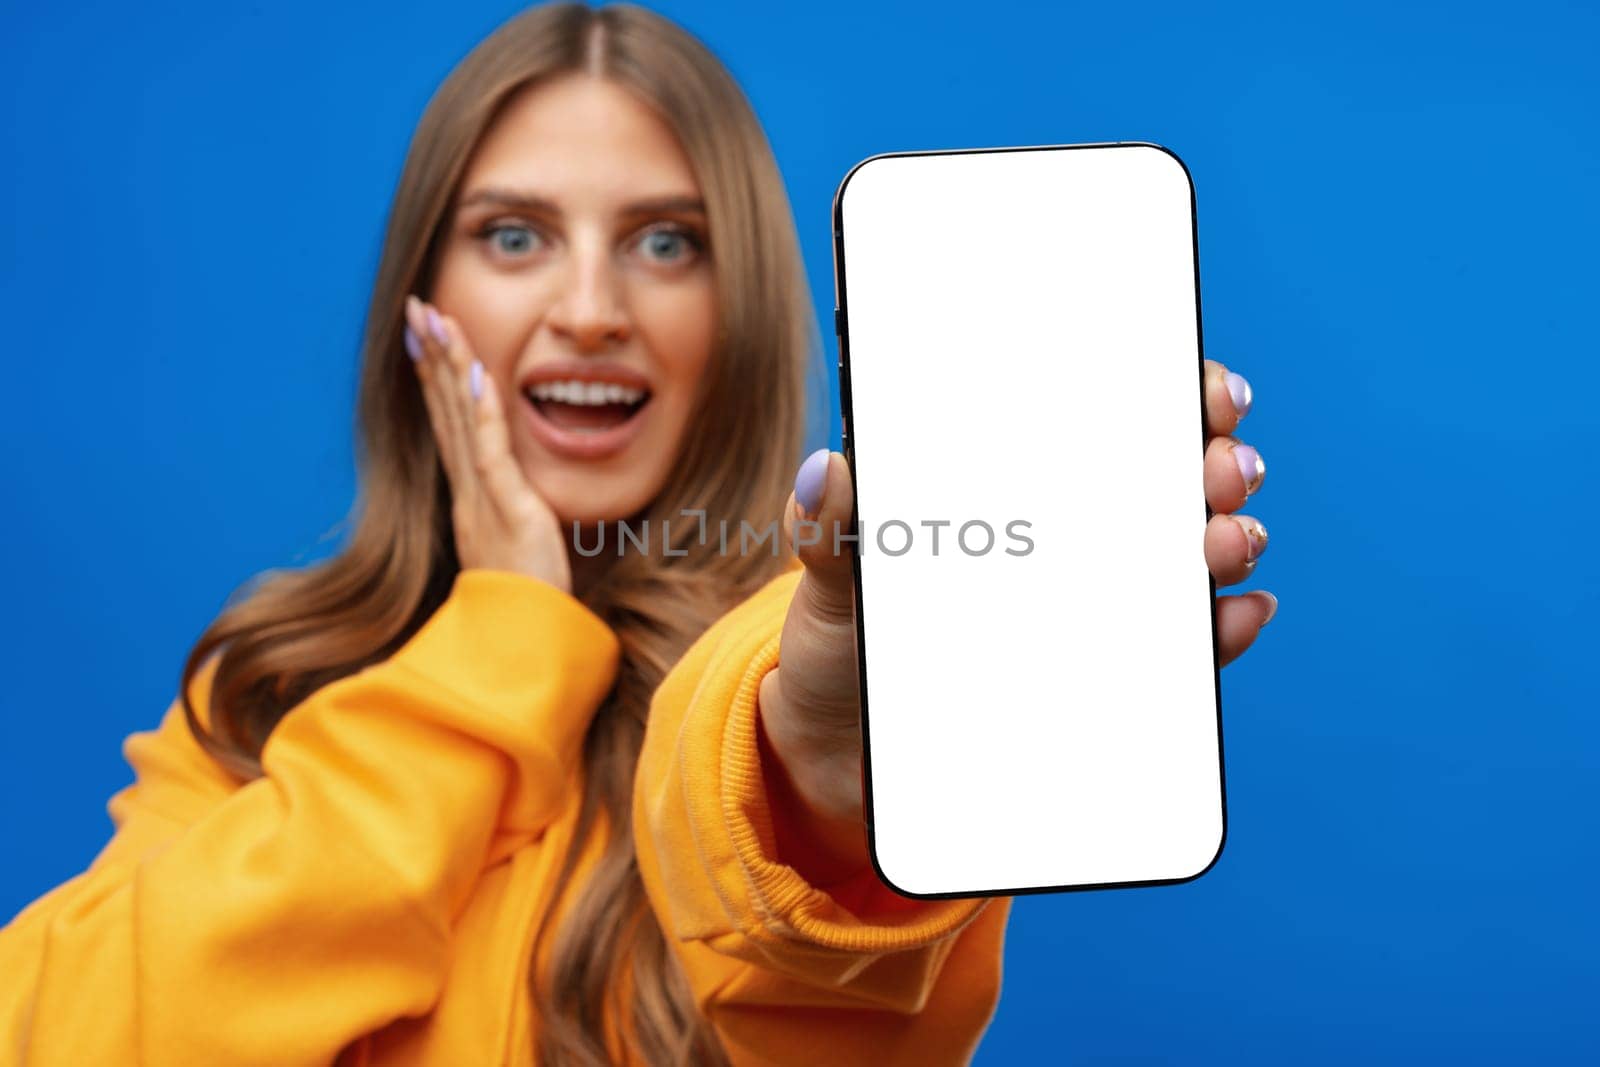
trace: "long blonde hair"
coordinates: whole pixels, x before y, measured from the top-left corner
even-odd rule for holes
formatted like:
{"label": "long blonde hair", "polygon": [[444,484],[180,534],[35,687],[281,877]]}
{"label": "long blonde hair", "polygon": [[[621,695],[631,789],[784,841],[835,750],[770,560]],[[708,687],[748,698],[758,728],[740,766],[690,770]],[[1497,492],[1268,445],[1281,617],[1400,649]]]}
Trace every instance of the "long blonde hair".
{"label": "long blonde hair", "polygon": [[[471,153],[510,97],[540,80],[575,71],[612,79],[655,108],[677,133],[706,199],[720,326],[689,436],[669,482],[652,504],[636,517],[658,530],[673,518],[673,555],[662,542],[622,556],[581,596],[619,635],[623,655],[617,683],[594,717],[584,744],[584,794],[576,832],[560,872],[555,899],[568,892],[582,847],[602,812],[611,830],[600,858],[554,937],[548,983],[537,981],[538,943],[527,983],[541,1016],[539,1060],[547,1064],[606,1063],[604,1014],[630,959],[633,994],[622,1028],[636,1055],[651,1063],[720,1062],[726,1057],[693,998],[643,892],[630,832],[632,783],[652,695],[669,668],[716,618],[790,564],[768,552],[719,554],[679,512],[687,507],[761,528],[780,517],[802,444],[807,385],[816,383],[818,341],[790,207],[766,137],[737,84],[705,46],[672,22],[635,6],[562,3],[531,8],[505,23],[461,60],[430,101],[415,133],[395,195],[365,326],[357,417],[359,492],[348,521],[353,532],[338,555],[303,570],[270,570],[240,590],[202,635],[186,660],[180,686],[190,730],[219,763],[242,780],[261,776],[261,746],[282,716],[316,689],[391,655],[438,609],[459,570],[451,521],[450,494],[416,380],[402,346],[403,300],[412,291],[426,298],[435,276],[446,217]],[[212,683],[209,735],[188,700],[189,683],[215,651],[219,657]]]}

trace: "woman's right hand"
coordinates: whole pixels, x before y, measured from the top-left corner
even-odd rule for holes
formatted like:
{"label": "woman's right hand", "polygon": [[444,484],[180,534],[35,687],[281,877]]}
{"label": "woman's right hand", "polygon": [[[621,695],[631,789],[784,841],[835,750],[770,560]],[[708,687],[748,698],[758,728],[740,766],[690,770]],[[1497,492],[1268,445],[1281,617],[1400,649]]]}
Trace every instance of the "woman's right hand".
{"label": "woman's right hand", "polygon": [[405,346],[416,367],[441,459],[451,486],[453,524],[459,565],[527,574],[571,593],[570,562],[558,518],[523,474],[511,452],[509,430],[496,384],[474,355],[458,323],[414,296],[407,296]]}

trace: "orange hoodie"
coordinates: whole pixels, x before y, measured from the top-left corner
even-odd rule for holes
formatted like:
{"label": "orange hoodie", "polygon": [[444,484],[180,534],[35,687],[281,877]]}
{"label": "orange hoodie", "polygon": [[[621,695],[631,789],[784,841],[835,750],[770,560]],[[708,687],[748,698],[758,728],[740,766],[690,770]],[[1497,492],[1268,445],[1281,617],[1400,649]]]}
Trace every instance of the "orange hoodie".
{"label": "orange hoodie", "polygon": [[[196,743],[175,700],[156,730],[130,735],[122,749],[137,778],[107,804],[117,831],[86,871],[33,902],[0,931],[0,1063],[22,1065],[201,1064],[222,1067],[347,1064],[532,1065],[538,1023],[526,985],[535,919],[547,905],[579,812],[582,736],[614,678],[621,648],[614,633],[576,598],[530,576],[469,568],[431,619],[391,658],[327,685],[286,714],[263,747],[264,777],[239,786]],[[649,901],[734,1064],[956,1064],[968,1061],[997,1003],[1009,899],[908,901],[883,887],[869,869],[855,884],[817,888],[777,856],[757,737],[757,685],[778,660],[781,626],[801,571],[791,568],[717,622],[689,650],[656,691],[634,785],[634,841]],[[212,663],[198,675],[190,695],[204,724]],[[601,820],[574,878],[581,885],[608,828]],[[615,1019],[609,1021],[612,1058],[623,1060]]]}

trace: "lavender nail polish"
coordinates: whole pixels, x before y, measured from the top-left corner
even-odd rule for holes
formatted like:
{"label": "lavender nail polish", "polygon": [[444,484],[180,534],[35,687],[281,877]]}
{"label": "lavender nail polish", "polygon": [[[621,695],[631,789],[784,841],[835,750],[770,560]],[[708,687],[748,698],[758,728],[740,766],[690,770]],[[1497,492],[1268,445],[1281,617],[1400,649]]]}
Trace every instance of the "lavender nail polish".
{"label": "lavender nail polish", "polygon": [[796,497],[805,513],[809,516],[814,515],[822,501],[826,481],[827,469],[830,451],[825,448],[813,452],[801,465],[797,473],[795,484]]}
{"label": "lavender nail polish", "polygon": [[1225,376],[1225,380],[1229,394],[1238,416],[1242,417],[1248,414],[1253,402],[1253,393],[1248,381],[1242,376],[1229,370]]}
{"label": "lavender nail polish", "polygon": [[413,362],[420,360],[423,354],[422,343],[408,322],[404,329],[404,342],[406,351]]}
{"label": "lavender nail polish", "polygon": [[471,396],[475,401],[481,398],[483,383],[483,368],[481,362],[475,360],[471,365],[470,374],[470,382]]}
{"label": "lavender nail polish", "polygon": [[426,313],[428,328],[435,340],[442,346],[449,346],[449,336],[445,329],[441,319],[433,307],[428,307]]}
{"label": "lavender nail polish", "polygon": [[1264,525],[1254,518],[1247,516],[1233,515],[1234,519],[1245,532],[1248,544],[1247,560],[1254,560],[1261,556],[1267,547],[1268,535]]}
{"label": "lavender nail polish", "polygon": [[1265,590],[1252,590],[1249,594],[1265,599],[1268,605],[1267,613],[1260,625],[1265,626],[1275,616],[1278,606],[1278,601],[1275,595]]}
{"label": "lavender nail polish", "polygon": [[1232,448],[1238,466],[1245,483],[1247,493],[1252,493],[1258,489],[1266,470],[1264,461],[1254,447],[1240,442]]}

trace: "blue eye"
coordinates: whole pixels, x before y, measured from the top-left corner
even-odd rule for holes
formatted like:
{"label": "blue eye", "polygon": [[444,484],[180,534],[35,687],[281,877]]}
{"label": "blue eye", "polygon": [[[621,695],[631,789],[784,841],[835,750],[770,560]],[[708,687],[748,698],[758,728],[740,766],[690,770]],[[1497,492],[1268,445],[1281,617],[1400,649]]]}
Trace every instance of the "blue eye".
{"label": "blue eye", "polygon": [[650,231],[644,234],[640,242],[640,246],[649,258],[668,264],[675,264],[692,257],[699,249],[699,244],[693,236],[681,230],[664,228]]}
{"label": "blue eye", "polygon": [[536,231],[525,225],[510,223],[499,223],[485,228],[480,235],[491,241],[496,251],[508,256],[520,256],[534,250],[540,238]]}

